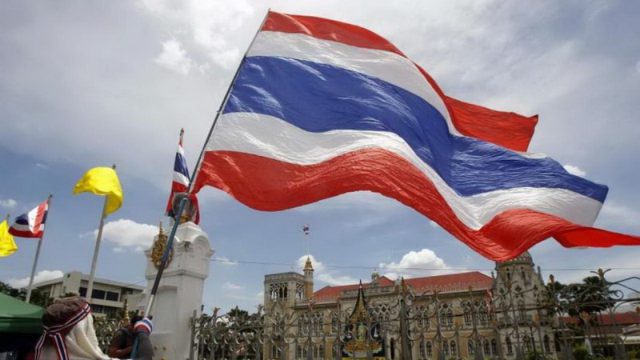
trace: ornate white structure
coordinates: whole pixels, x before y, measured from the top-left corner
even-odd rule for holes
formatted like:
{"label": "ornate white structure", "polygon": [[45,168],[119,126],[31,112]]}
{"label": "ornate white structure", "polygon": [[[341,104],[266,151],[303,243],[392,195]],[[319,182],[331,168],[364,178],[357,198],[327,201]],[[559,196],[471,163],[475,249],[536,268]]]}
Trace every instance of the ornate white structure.
{"label": "ornate white structure", "polygon": [[[195,312],[199,316],[201,312],[204,283],[209,274],[210,260],[214,253],[206,233],[197,225],[192,222],[184,222],[178,226],[174,243],[173,255],[170,263],[164,271],[151,313],[156,315],[153,320],[154,328],[151,338],[155,353],[154,359],[174,360],[182,360],[189,358],[190,330],[190,320]],[[162,243],[166,236],[161,229],[159,234],[154,238],[154,247],[145,251],[147,258],[146,277],[147,281],[146,295],[151,291],[157,272],[156,263],[163,249]]]}

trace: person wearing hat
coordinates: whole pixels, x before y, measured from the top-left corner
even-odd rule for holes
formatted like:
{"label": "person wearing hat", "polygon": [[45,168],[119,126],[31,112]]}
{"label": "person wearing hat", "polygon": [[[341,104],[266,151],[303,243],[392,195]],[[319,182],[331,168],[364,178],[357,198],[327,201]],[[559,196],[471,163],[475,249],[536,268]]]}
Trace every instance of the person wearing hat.
{"label": "person wearing hat", "polygon": [[[44,332],[36,345],[34,356],[34,360],[108,360],[113,359],[103,353],[99,347],[94,327],[89,304],[82,298],[75,296],[57,300],[46,309],[42,317]],[[137,354],[134,359],[148,360],[152,358],[153,352],[149,337],[152,330],[152,324],[149,319],[145,318],[134,325],[134,331],[139,334]]]}

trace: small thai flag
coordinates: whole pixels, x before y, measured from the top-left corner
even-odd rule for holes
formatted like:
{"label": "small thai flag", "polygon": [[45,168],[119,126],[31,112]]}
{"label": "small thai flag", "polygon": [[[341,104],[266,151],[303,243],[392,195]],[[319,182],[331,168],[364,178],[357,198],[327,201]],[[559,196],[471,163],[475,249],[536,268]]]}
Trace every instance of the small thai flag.
{"label": "small thai flag", "polygon": [[9,230],[9,233],[17,237],[30,238],[42,238],[44,231],[48,211],[49,201],[48,199],[30,211],[17,217]]}
{"label": "small thai flag", "polygon": [[[166,209],[166,216],[175,217],[173,210],[173,199],[176,193],[184,193],[188,192],[190,180],[189,172],[184,153],[182,141],[183,139],[184,129],[181,129],[179,141],[174,163],[173,181],[172,182],[171,192]],[[197,199],[194,195],[190,197],[193,206],[197,208]],[[195,224],[199,223],[199,210],[196,214]]]}

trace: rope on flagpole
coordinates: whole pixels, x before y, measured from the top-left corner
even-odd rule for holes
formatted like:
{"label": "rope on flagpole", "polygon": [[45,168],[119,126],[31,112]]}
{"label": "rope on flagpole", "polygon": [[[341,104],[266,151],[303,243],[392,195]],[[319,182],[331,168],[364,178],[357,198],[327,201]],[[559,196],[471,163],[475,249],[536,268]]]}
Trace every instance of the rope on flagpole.
{"label": "rope on flagpole", "polygon": [[[238,77],[240,70],[246,59],[247,55],[253,44],[258,34],[262,28],[268,17],[269,9],[243,56],[231,82],[228,87],[222,102],[217,112],[198,158],[198,159],[190,180],[187,194],[191,193],[193,189],[193,185],[200,168],[206,147],[208,142],[211,137],[216,124],[221,114],[229,99],[231,91]],[[169,254],[172,250],[175,234],[179,225],[181,216],[185,209],[188,196],[181,199],[178,211],[174,216],[174,222],[165,248],[160,266],[158,269],[145,311],[144,315],[149,316],[151,312],[159,284],[166,265]]]}
{"label": "rope on flagpole", "polygon": [[[38,240],[31,273],[26,297],[25,301],[29,304],[31,298],[35,273],[37,268],[37,264],[39,257],[44,236],[44,231],[41,236]],[[47,207],[46,214],[47,218],[49,213],[51,202],[52,196],[54,195],[50,194],[47,200]],[[46,227],[46,222],[45,225]]]}

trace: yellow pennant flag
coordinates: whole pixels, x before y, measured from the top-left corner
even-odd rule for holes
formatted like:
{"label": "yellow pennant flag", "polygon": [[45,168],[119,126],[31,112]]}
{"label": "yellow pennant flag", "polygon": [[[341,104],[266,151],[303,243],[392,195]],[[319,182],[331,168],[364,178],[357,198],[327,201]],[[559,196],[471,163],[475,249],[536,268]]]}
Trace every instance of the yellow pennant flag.
{"label": "yellow pennant flag", "polygon": [[96,167],[87,171],[74,187],[73,194],[76,195],[85,192],[90,192],[96,195],[102,195],[107,197],[104,217],[116,211],[121,207],[123,200],[123,192],[115,169],[108,167]]}
{"label": "yellow pennant flag", "polygon": [[17,246],[12,235],[8,232],[9,226],[6,219],[0,225],[0,257],[4,257],[12,254],[18,250]]}

